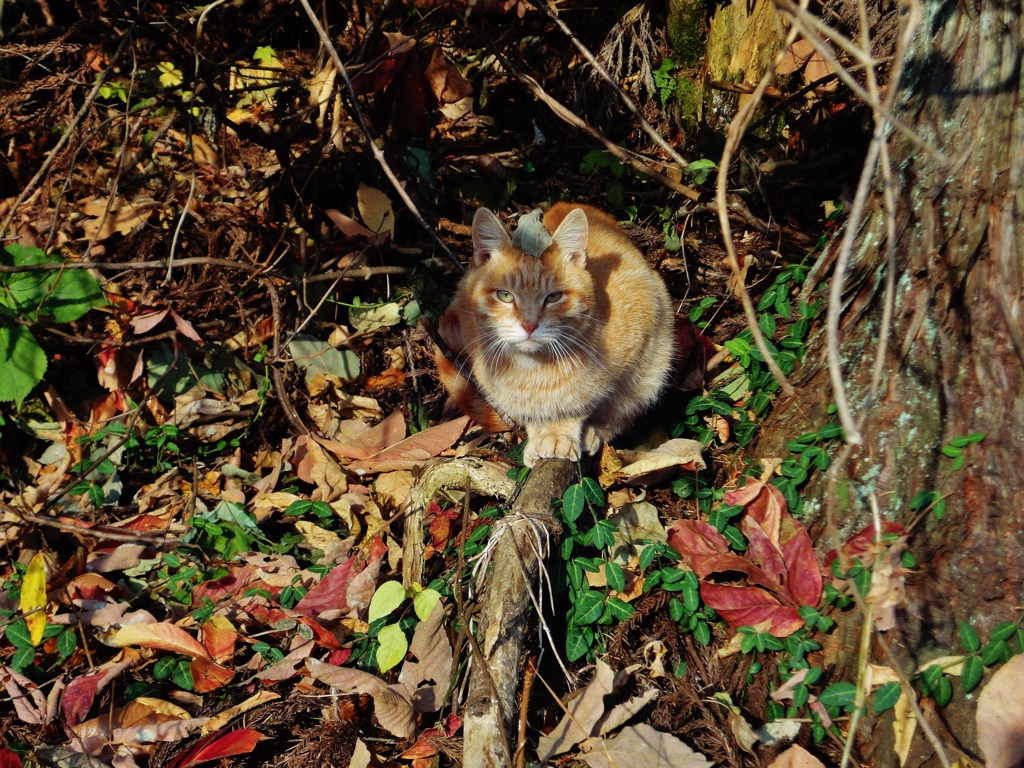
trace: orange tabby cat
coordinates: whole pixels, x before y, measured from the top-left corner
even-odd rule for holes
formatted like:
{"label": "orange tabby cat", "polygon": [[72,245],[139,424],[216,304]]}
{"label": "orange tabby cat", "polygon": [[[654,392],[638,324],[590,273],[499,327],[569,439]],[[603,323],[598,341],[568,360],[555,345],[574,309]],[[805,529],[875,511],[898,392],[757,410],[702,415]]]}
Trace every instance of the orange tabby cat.
{"label": "orange tabby cat", "polygon": [[542,243],[552,242],[539,258],[516,248],[498,218],[487,208],[478,209],[473,222],[473,263],[439,325],[440,336],[461,363],[436,353],[440,376],[458,405],[488,429],[504,429],[503,421],[523,425],[529,437],[523,460],[528,467],[545,456],[576,460],[584,453],[595,453],[603,442],[626,430],[636,415],[654,402],[667,382],[673,356],[673,311],[667,289],[614,219],[590,206],[557,203],[543,217]]}

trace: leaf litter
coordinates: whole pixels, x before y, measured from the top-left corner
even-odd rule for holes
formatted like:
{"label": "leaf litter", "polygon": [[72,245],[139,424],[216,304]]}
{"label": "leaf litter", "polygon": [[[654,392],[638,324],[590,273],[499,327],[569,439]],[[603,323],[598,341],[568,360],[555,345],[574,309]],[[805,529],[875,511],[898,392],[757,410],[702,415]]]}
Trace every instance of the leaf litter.
{"label": "leaf litter", "polygon": [[[252,61],[225,61],[224,123],[215,130],[189,130],[143,113],[144,132],[86,139],[89,184],[71,175],[70,211],[43,195],[22,206],[17,230],[25,247],[89,245],[88,259],[126,265],[120,271],[68,270],[62,293],[89,300],[53,309],[53,324],[71,323],[83,342],[42,360],[40,389],[3,410],[2,432],[24,449],[0,492],[0,539],[6,548],[0,601],[6,623],[0,681],[11,699],[3,737],[20,751],[0,750],[0,763],[20,764],[30,747],[52,745],[111,764],[188,766],[232,759],[282,764],[279,745],[301,739],[291,756],[313,755],[324,722],[349,723],[336,764],[453,764],[462,727],[457,693],[466,656],[452,591],[460,547],[469,556],[484,542],[501,511],[474,498],[464,529],[462,491],[448,487],[424,505],[428,583],[402,586],[403,522],[419,478],[438,462],[468,456],[515,475],[509,435],[487,440],[466,417],[447,418],[431,365],[427,324],[450,282],[395,194],[366,158],[331,64],[316,73],[311,53],[258,46]],[[770,484],[752,482],[717,501],[744,509],[735,519],[749,546],[741,556],[717,529],[695,525],[707,510],[667,493],[669,484],[704,474],[739,485],[703,443],[654,430],[644,451],[605,449],[587,504],[608,513],[609,558],[584,575],[587,583],[637,611],[608,635],[608,659],[594,658],[594,677],[573,699],[566,683],[555,683],[569,713],[552,718],[555,696],[530,714],[538,753],[598,766],[735,764],[730,720],[705,707],[679,664],[703,665],[704,687],[727,689],[737,674],[734,660],[684,649],[680,629],[664,624],[670,591],[647,588],[649,548],[660,543],[683,559],[661,571],[698,574],[700,595],[721,617],[713,642],[725,647],[727,627],[756,626],[781,637],[798,629],[797,607],[818,605],[822,587],[808,534]],[[375,130],[409,150],[407,185],[417,200],[441,200],[448,214],[466,203],[507,207],[518,178],[531,202],[563,192],[565,184],[528,179],[552,130],[520,109],[518,137],[496,125],[487,108],[509,84],[483,52],[454,47],[447,35],[406,35],[389,27],[352,78]],[[282,136],[295,102],[307,105],[326,145],[350,155],[325,159],[323,172],[305,178],[320,220],[295,202],[292,167],[260,137]],[[114,69],[100,102],[114,111],[153,81],[173,94],[170,109],[188,99],[186,65],[160,59],[145,63],[141,85]],[[687,361],[679,373],[685,389],[705,393],[703,361],[721,351],[690,322]],[[735,378],[730,411],[704,418],[720,444],[728,443],[749,395],[749,378]],[[903,602],[897,549],[889,549],[890,570],[874,594],[889,613]],[[798,43],[789,53],[807,83],[829,72]],[[499,3],[496,18],[543,24],[524,4]],[[160,274],[127,266],[145,258],[173,265],[173,279],[161,283]],[[228,38],[249,22],[226,16],[203,31]],[[18,178],[39,164],[43,147],[25,143]],[[342,37],[353,56],[366,30],[356,23]],[[783,701],[802,680],[798,674],[774,692]],[[13,381],[12,392],[28,394],[37,382]],[[294,698],[334,695],[330,706]],[[455,234],[447,245],[463,252],[469,243]],[[99,43],[82,49],[109,62]],[[574,194],[583,200],[587,185],[572,181]],[[738,312],[723,327],[739,332]],[[47,353],[64,337],[50,334]]]}

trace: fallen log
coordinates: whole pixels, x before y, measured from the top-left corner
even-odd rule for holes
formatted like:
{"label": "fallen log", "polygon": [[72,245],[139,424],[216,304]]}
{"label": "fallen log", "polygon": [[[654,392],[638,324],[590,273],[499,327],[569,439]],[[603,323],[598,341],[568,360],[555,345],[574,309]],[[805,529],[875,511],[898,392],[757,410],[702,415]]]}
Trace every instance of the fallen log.
{"label": "fallen log", "polygon": [[534,597],[541,592],[540,574],[545,554],[558,545],[562,524],[551,515],[551,500],[562,496],[576,476],[576,465],[566,460],[542,460],[534,467],[508,515],[497,524],[492,535],[495,547],[481,600],[481,607],[464,716],[463,764],[477,768],[512,768],[511,745],[516,743],[515,730],[516,698],[522,676],[524,639],[528,630],[535,627],[536,612],[531,618]]}

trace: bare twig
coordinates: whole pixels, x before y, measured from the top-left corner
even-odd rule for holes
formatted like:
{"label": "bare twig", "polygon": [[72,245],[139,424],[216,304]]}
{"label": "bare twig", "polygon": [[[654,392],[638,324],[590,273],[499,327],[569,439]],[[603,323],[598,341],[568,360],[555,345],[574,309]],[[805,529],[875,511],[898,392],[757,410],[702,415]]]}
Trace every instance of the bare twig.
{"label": "bare twig", "polygon": [[[85,99],[72,121],[56,144],[47,154],[45,159],[38,170],[15,200],[0,226],[0,233],[7,231],[19,207],[29,196],[57,158],[89,110],[107,79],[116,66],[134,30],[135,23],[132,27],[122,35],[118,47],[103,70],[99,75],[94,86]],[[149,4],[149,0],[146,0],[139,12],[140,17]]]}
{"label": "bare twig", "polygon": [[350,100],[353,115],[364,137],[366,144],[394,189],[424,231],[430,236],[441,251],[460,272],[464,270],[463,266],[440,237],[435,229],[430,226],[390,166],[383,152],[376,142],[359,106],[358,98],[347,70],[325,29],[316,15],[308,0],[300,0],[325,49],[326,49],[343,81]]}
{"label": "bare twig", "polygon": [[301,420],[291,401],[281,372],[277,365],[280,360],[281,345],[280,340],[281,311],[280,300],[277,290],[269,278],[261,279],[271,298],[273,321],[273,335],[271,377],[278,397],[287,420],[300,435],[311,435],[310,431]]}
{"label": "bare twig", "polygon": [[730,124],[725,145],[719,165],[716,188],[717,210],[727,256],[732,271],[734,287],[743,307],[747,325],[766,364],[778,382],[785,395],[792,396],[796,392],[769,351],[757,319],[756,309],[744,283],[732,239],[731,228],[728,217],[727,198],[728,172],[732,157],[738,148],[744,132],[787,49],[796,38],[796,30],[791,29],[783,46],[769,65],[750,98],[742,106]]}
{"label": "bare twig", "polygon": [[638,121],[645,133],[675,161],[681,170],[685,170],[689,164],[660,134],[643,116],[635,104],[619,83],[614,80],[603,65],[585,45],[580,41],[569,27],[554,11],[551,6],[541,0],[531,0],[534,6],[546,14],[569,39],[606,83],[612,88],[620,100]]}

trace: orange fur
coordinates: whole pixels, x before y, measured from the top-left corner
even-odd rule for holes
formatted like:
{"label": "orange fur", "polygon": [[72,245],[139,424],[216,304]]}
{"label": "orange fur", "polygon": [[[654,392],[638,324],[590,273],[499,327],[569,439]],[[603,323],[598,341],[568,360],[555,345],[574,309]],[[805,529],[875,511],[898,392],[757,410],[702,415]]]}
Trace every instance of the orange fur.
{"label": "orange fur", "polygon": [[479,209],[473,223],[474,259],[440,325],[439,333],[455,359],[467,361],[472,381],[445,354],[435,354],[440,375],[457,405],[484,425],[501,421],[523,425],[530,439],[523,459],[529,465],[544,457],[574,458],[597,451],[602,441],[621,433],[641,411],[654,402],[667,380],[673,358],[673,311],[664,284],[614,220],[594,207],[558,203],[544,216],[543,224],[554,240],[539,259],[514,248],[502,225],[488,209]]}

